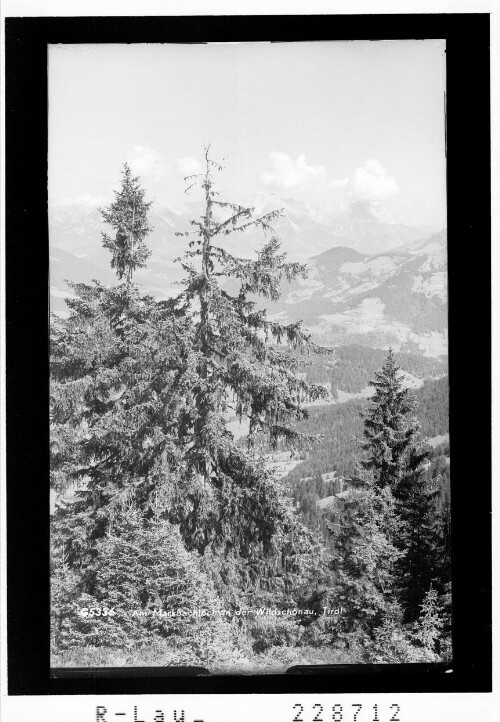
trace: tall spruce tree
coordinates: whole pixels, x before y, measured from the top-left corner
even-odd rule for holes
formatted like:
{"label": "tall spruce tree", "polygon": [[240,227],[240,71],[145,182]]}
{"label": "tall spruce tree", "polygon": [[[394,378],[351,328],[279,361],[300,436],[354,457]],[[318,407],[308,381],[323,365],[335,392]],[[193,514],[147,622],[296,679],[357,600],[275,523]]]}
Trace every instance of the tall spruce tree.
{"label": "tall spruce tree", "polygon": [[[393,489],[397,486],[402,477],[410,451],[415,452],[415,444],[419,434],[420,425],[416,418],[408,416],[416,409],[416,400],[405,386],[391,348],[381,370],[375,372],[375,378],[368,383],[375,388],[370,400],[371,406],[362,416],[364,421],[363,440],[359,443],[364,456],[359,461],[361,469],[372,474],[376,485],[382,488],[388,486]],[[425,460],[427,454],[421,453],[420,464]],[[414,454],[414,463],[418,462]]]}
{"label": "tall spruce tree", "polygon": [[[280,483],[267,467],[266,460],[257,453],[260,442],[275,445],[280,438],[295,443],[311,441],[294,429],[295,423],[308,415],[304,402],[327,395],[324,387],[308,384],[298,373],[298,354],[313,346],[300,323],[281,324],[267,319],[266,310],[256,304],[258,297],[272,302],[280,296],[280,282],[306,275],[305,266],[287,261],[270,224],[280,215],[278,210],[256,218],[251,208],[220,200],[213,176],[223,167],[211,158],[208,147],[205,152],[205,171],[187,178],[187,191],[196,186],[202,190],[204,213],[191,221],[192,230],[184,232],[190,246],[180,261],[186,274],[184,290],[176,300],[176,308],[192,320],[196,363],[189,407],[192,411],[190,422],[183,425],[181,441],[186,459],[185,492],[186,507],[180,522],[181,532],[188,546],[210,556],[211,571],[217,570],[224,589],[266,590],[280,586],[287,594],[305,572],[303,564],[305,551],[311,564],[312,536],[298,521]],[[251,229],[261,229],[268,238],[254,260],[234,255],[223,246],[227,235],[243,233]],[[227,427],[227,418],[232,415],[249,423],[249,450],[237,445]],[[236,292],[229,291],[229,282],[238,286]]]}
{"label": "tall spruce tree", "polygon": [[395,499],[395,508],[400,524],[397,534],[391,534],[391,541],[402,554],[396,565],[400,601],[403,609],[405,621],[414,621],[419,615],[421,603],[436,573],[438,561],[438,543],[435,519],[435,503],[426,483],[424,463],[429,456],[419,435],[420,424],[417,418],[413,415],[417,408],[416,400],[408,388],[403,386],[403,376],[395,361],[393,354],[390,350],[381,370],[376,372],[372,383],[376,391],[371,398],[371,407],[364,415],[364,441],[360,445],[366,456],[359,460],[360,467],[371,482],[377,489],[387,489]]}
{"label": "tall spruce tree", "polygon": [[[98,565],[98,541],[112,531],[123,510],[132,507],[149,519],[175,503],[182,458],[178,443],[178,427],[191,383],[189,373],[192,344],[188,319],[176,317],[169,305],[143,295],[132,281],[133,269],[143,263],[149,252],[144,242],[148,226],[146,214],[150,204],[143,201],[144,192],[126,166],[117,200],[103,215],[114,228],[124,229],[132,218],[136,226],[129,226],[129,246],[114,246],[112,261],[119,280],[126,276],[126,281],[109,288],[97,282],[92,285],[69,283],[74,296],[67,299],[69,318],[61,319],[53,316],[51,326],[51,454],[52,488],[62,496],[54,517],[54,542],[64,544],[64,558],[71,567],[82,571],[81,584],[86,593],[92,593]],[[63,494],[73,487],[75,499],[69,504]],[[104,234],[102,243],[106,246],[108,237]]]}

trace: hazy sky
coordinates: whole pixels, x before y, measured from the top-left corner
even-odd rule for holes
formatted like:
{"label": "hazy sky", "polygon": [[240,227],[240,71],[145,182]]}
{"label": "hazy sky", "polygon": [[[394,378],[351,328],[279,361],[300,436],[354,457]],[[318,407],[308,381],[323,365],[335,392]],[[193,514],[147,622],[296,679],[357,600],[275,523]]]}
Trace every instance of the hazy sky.
{"label": "hazy sky", "polygon": [[127,160],[141,177],[149,198],[170,206],[185,201],[183,174],[196,171],[208,141],[216,158],[227,156],[220,184],[233,201],[246,201],[256,194],[274,192],[282,196],[345,207],[353,200],[364,199],[387,209],[405,223],[441,225],[445,202],[444,112],[445,68],[444,41],[435,40],[372,41],[187,45],[81,45],[49,46],[49,197],[52,202],[98,204],[111,198],[111,189],[119,187],[121,165]]}

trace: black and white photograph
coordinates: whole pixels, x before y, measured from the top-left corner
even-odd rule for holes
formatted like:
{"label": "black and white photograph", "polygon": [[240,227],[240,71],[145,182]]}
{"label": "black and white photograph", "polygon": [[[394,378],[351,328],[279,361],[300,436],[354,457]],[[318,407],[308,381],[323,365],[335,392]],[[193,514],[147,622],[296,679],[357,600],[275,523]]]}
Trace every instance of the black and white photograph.
{"label": "black and white photograph", "polygon": [[50,262],[50,572],[51,664],[52,668],[145,667],[200,668],[212,674],[281,674],[296,666],[425,663],[452,666],[451,512],[449,419],[446,164],[446,40],[407,40],[177,44],[53,44],[48,47],[48,203]]}

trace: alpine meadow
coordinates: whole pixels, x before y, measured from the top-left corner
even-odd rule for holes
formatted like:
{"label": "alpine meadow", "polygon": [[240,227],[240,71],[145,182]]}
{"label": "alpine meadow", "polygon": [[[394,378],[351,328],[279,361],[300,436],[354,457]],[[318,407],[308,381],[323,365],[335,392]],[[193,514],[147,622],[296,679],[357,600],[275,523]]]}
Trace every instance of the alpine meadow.
{"label": "alpine meadow", "polygon": [[448,279],[444,118],[445,42],[429,40],[49,45],[50,453],[51,666],[55,677],[82,668],[166,668],[168,674],[279,675],[297,666],[423,664],[410,670],[449,670],[452,664],[451,509],[448,348]]}

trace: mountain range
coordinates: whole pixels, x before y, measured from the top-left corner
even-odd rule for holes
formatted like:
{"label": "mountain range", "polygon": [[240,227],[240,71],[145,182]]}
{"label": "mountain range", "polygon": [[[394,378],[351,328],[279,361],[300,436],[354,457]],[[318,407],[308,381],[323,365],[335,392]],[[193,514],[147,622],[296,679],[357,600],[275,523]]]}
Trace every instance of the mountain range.
{"label": "mountain range", "polygon": [[[446,236],[444,232],[431,235],[424,230],[386,221],[375,215],[368,204],[353,203],[346,213],[334,213],[296,201],[272,196],[259,200],[257,211],[261,214],[277,208],[282,209],[282,215],[274,224],[274,229],[290,259],[308,262],[308,277],[283,286],[282,298],[267,309],[271,318],[287,322],[302,319],[316,341],[328,345],[361,344],[386,349],[390,344],[397,351],[408,351],[434,357],[447,354],[447,287]],[[75,206],[49,206],[51,310],[60,315],[68,314],[64,299],[72,294],[64,279],[88,283],[94,278],[109,285],[117,282],[109,263],[109,254],[101,245],[101,231],[106,230],[98,210]],[[171,296],[178,292],[182,269],[173,261],[187,248],[186,238],[174,235],[190,229],[189,220],[202,214],[202,205],[194,202],[176,209],[158,208],[151,215],[153,230],[146,241],[152,252],[146,268],[136,272],[134,280],[155,297]],[[250,258],[263,241],[262,232],[228,235],[223,245],[231,252]]]}
{"label": "mountain range", "polygon": [[412,242],[381,254],[368,255],[344,246],[337,246],[310,259],[308,278],[294,281],[273,308],[272,318],[284,322],[301,319],[317,341],[329,345],[360,343],[376,348],[387,348],[390,344],[395,351],[419,353],[428,356],[447,355],[447,323],[448,317],[447,292],[446,237],[442,234],[435,234],[426,239]]}

